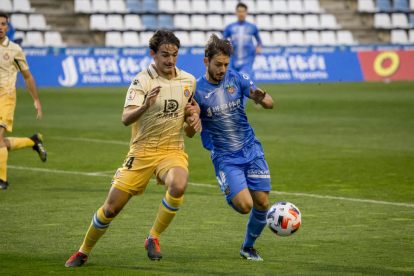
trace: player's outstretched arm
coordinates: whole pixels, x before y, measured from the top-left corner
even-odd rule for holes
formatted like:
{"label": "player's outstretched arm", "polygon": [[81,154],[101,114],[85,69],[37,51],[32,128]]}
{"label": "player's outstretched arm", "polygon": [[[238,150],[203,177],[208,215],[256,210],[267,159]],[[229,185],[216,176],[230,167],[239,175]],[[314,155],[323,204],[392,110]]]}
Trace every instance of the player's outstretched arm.
{"label": "player's outstretched arm", "polygon": [[268,95],[266,91],[259,88],[253,91],[253,87],[250,87],[250,92],[249,94],[251,99],[255,101],[256,103],[260,104],[263,108],[268,109],[273,109],[274,103],[274,102],[270,95]]}
{"label": "player's outstretched arm", "polygon": [[40,100],[37,91],[35,81],[29,70],[25,70],[21,71],[22,76],[23,74],[24,81],[34,101],[34,105],[37,110],[37,119],[41,119],[42,115],[42,110]]}
{"label": "player's outstretched arm", "polygon": [[125,107],[122,116],[122,121],[125,126],[127,126],[139,120],[144,113],[154,104],[159,93],[161,88],[161,86],[156,86],[158,87],[153,88],[147,95],[146,99],[143,105],[138,107],[138,106],[133,105]]}

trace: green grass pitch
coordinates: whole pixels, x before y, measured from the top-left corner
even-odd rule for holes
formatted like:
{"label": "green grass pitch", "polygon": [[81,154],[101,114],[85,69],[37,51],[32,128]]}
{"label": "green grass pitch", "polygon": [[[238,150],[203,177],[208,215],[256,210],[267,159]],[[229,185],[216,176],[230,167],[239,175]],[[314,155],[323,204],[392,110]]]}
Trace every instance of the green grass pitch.
{"label": "green grass pitch", "polygon": [[[132,199],[94,249],[87,263],[81,268],[65,268],[64,263],[80,247],[93,215],[106,199],[112,176],[127,155],[131,129],[122,125],[121,114],[127,88],[39,89],[43,107],[43,120],[37,120],[33,102],[27,90],[19,88],[13,133],[6,136],[29,136],[37,132],[44,134],[44,144],[48,152],[48,160],[44,165],[30,148],[9,153],[8,170],[9,190],[0,191],[0,275],[414,275],[414,82],[397,82],[392,83],[356,83],[285,85],[262,85],[275,100],[275,108],[271,110],[255,109],[252,103],[247,104],[248,118],[264,148],[271,173],[272,189],[286,194],[270,193],[271,204],[281,201],[290,201],[299,207],[302,213],[302,226],[295,235],[283,238],[276,236],[267,227],[255,244],[265,262],[251,262],[239,259],[238,252],[244,238],[247,215],[240,215],[228,207],[218,187],[208,150],[203,150],[199,135],[186,141],[186,150],[189,155],[190,182],[212,185],[189,185],[182,205],[175,219],[160,240],[164,258],[159,262],[149,262],[144,247],[144,241],[154,221],[158,206],[165,193],[165,188],[150,181],[146,193]],[[352,201],[352,198],[371,201]],[[324,198],[309,195],[329,196]]]}

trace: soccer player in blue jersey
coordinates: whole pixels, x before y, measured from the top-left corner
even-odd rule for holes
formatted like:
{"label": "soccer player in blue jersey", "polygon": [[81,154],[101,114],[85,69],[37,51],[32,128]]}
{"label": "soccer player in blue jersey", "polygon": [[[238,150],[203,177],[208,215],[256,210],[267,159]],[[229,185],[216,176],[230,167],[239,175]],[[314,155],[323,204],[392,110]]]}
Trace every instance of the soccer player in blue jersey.
{"label": "soccer player in blue jersey", "polygon": [[[236,13],[238,21],[227,26],[223,32],[223,38],[230,38],[232,43],[234,46],[234,54],[230,60],[230,68],[247,76],[250,78],[252,77],[252,69],[255,56],[261,53],[262,43],[259,35],[259,31],[257,27],[253,24],[245,21],[247,14],[247,7],[244,3],[239,3],[236,8]],[[257,42],[257,46],[254,45],[253,40],[254,36]]]}
{"label": "soccer player in blue jersey", "polygon": [[244,101],[249,98],[266,109],[272,109],[274,104],[272,98],[264,91],[257,87],[247,76],[232,70],[228,70],[229,62],[232,51],[232,43],[227,39],[219,39],[214,33],[206,45],[204,63],[207,68],[206,74],[197,80],[195,99],[197,103],[193,106],[187,105],[187,112],[200,113],[202,128],[201,136],[204,147],[210,151],[220,189],[225,196],[228,204],[238,212],[244,214],[250,213],[247,225],[245,240],[240,250],[240,256],[245,259],[262,261],[257,251],[253,247],[255,241],[260,235],[266,224],[266,216],[269,204],[268,196],[271,188],[269,169],[264,156],[264,152],[260,142],[256,139],[253,128],[249,125],[244,108]]}

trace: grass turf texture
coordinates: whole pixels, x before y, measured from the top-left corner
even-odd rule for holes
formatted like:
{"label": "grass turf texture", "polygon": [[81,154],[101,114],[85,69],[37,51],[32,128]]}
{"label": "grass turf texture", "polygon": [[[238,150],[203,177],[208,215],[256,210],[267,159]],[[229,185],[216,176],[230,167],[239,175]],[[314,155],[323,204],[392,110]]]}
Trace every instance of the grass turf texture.
{"label": "grass turf texture", "polygon": [[[414,275],[414,207],[408,207],[290,195],[270,194],[270,202],[289,201],[297,205],[302,212],[302,226],[295,235],[285,238],[276,236],[266,228],[256,244],[265,262],[251,262],[239,259],[238,252],[244,238],[247,215],[240,215],[227,206],[218,186],[208,152],[202,148],[199,135],[186,141],[186,150],[189,155],[190,169],[190,182],[213,184],[216,188],[189,185],[182,205],[175,219],[160,240],[164,258],[159,263],[147,260],[144,241],[154,221],[158,206],[165,193],[165,188],[151,181],[144,195],[133,198],[115,220],[94,249],[87,263],[81,268],[65,268],[64,263],[80,247],[93,215],[106,199],[112,176],[121,165],[128,151],[128,145],[74,140],[70,138],[86,138],[129,142],[131,129],[121,124],[121,114],[126,92],[124,88],[40,89],[44,118],[38,121],[28,90],[18,89],[18,102],[15,114],[14,132],[7,136],[29,136],[37,132],[43,133],[49,160],[43,165],[35,153],[28,149],[11,152],[7,163],[12,166],[33,167],[54,170],[85,172],[111,171],[105,176],[88,176],[16,169],[9,167],[8,174],[10,189],[0,192],[0,275],[7,275],[252,275]],[[273,190],[414,204],[414,82],[385,83],[281,85],[262,85],[275,100],[275,108],[271,110],[255,109],[251,101],[247,106],[248,118],[264,148],[271,172]]]}

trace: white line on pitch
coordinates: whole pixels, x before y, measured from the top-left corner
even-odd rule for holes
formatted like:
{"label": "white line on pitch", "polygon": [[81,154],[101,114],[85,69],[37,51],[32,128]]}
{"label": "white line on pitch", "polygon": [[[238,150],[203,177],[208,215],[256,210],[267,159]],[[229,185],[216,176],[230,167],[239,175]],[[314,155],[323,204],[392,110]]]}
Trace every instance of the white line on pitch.
{"label": "white line on pitch", "polygon": [[[410,207],[414,207],[414,204],[402,203],[391,202],[362,199],[351,198],[330,196],[316,195],[312,194],[300,193],[285,192],[279,191],[270,191],[270,193],[274,194],[291,195],[296,196],[311,197],[325,199],[330,199],[350,201],[368,203],[389,205]],[[110,177],[113,175],[108,175],[101,172],[89,173],[85,172],[69,171],[48,169],[17,166],[8,166],[8,168],[14,169],[25,170],[40,171],[44,172],[57,173],[69,174],[91,176],[95,176]],[[188,184],[193,186],[212,187],[216,189],[217,185],[206,184],[200,183],[188,182]],[[155,181],[153,178],[151,181]]]}
{"label": "white line on pitch", "polygon": [[100,143],[117,144],[122,145],[130,145],[130,143],[126,141],[109,140],[97,139],[86,138],[68,137],[64,137],[54,136],[52,137],[47,138],[50,139],[65,140],[80,141],[91,142]]}

